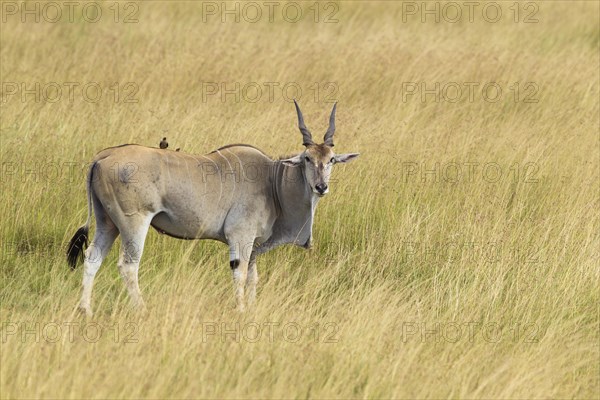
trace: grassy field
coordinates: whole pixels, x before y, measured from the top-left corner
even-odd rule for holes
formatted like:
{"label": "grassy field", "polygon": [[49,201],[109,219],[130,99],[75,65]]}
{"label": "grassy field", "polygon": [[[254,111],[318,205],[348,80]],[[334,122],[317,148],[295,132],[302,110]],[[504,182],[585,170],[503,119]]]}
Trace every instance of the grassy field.
{"label": "grassy field", "polygon": [[[515,3],[498,2],[502,17],[494,23],[496,9],[477,5],[470,22],[465,5],[458,21],[454,6],[438,2],[440,23],[421,9],[421,2],[278,3],[272,13],[259,1],[260,16],[245,3],[227,5],[235,14],[225,14],[220,2],[103,2],[101,12],[77,2],[71,20],[65,4],[57,2],[61,17],[45,3],[28,2],[34,14],[25,14],[20,3],[3,2],[0,33],[2,193],[0,319],[2,323],[0,397],[7,398],[599,398],[599,301],[599,3],[572,1]],[[362,153],[358,160],[335,168],[330,194],[318,204],[312,250],[284,246],[258,258],[260,283],[256,308],[243,314],[236,313],[226,245],[209,241],[181,241],[150,232],[140,270],[140,286],[148,306],[148,315],[137,315],[131,308],[116,266],[116,245],[98,273],[93,295],[94,319],[76,315],[83,268],[71,272],[65,261],[66,243],[86,218],[85,176],[89,161],[103,148],[130,142],[156,147],[163,136],[187,153],[205,153],[228,143],[251,143],[274,157],[303,150],[291,97],[299,98],[309,128],[321,138],[334,100],[339,100],[335,151]],[[298,7],[304,17],[295,23]]]}

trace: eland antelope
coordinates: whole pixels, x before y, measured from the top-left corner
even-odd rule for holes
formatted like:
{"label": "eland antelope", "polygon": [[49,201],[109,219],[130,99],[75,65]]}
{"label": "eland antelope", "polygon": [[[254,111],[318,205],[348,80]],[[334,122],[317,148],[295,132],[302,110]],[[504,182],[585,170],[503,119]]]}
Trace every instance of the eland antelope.
{"label": "eland antelope", "polygon": [[314,143],[298,104],[294,101],[305,150],[292,157],[274,160],[255,147],[243,144],[227,145],[205,155],[196,155],[129,144],[106,149],[97,154],[87,174],[87,192],[88,216],[85,225],[79,228],[71,240],[67,252],[68,263],[74,268],[87,241],[93,208],[96,219],[96,233],[84,256],[83,289],[79,308],[88,315],[92,315],[91,298],[94,278],[119,233],[122,238],[118,267],[134,306],[145,309],[138,283],[138,271],[146,236],[151,225],[159,232],[179,239],[215,239],[228,245],[237,306],[240,310],[254,301],[258,279],[256,256],[283,244],[295,244],[306,248],[310,247],[315,209],[319,199],[327,193],[330,174],[334,164],[347,162],[357,157],[359,153],[333,154],[336,104],[330,114],[329,125],[322,144]]}

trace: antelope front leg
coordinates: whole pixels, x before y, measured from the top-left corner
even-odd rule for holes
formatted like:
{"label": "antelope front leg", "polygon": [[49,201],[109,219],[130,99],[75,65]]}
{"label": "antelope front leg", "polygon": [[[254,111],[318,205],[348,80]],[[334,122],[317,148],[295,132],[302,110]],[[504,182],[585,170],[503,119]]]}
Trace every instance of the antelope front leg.
{"label": "antelope front leg", "polygon": [[240,312],[243,312],[245,309],[244,299],[245,291],[245,286],[247,278],[248,268],[248,262],[243,260],[230,260],[230,265],[232,270],[233,276],[235,294],[237,307]]}
{"label": "antelope front leg", "polygon": [[244,299],[245,293],[245,287],[247,280],[249,260],[242,255],[238,245],[234,244],[230,244],[230,266],[232,271],[237,308],[242,313],[245,309]]}
{"label": "antelope front leg", "polygon": [[256,261],[256,255],[253,253],[250,258],[249,264],[248,273],[246,284],[247,294],[247,303],[250,308],[254,304],[256,296],[256,289],[258,281],[258,275]]}

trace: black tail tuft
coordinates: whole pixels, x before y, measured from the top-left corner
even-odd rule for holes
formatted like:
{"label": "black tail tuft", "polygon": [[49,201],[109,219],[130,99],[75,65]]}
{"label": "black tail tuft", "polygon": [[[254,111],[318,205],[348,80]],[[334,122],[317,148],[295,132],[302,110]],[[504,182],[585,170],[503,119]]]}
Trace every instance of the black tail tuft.
{"label": "black tail tuft", "polygon": [[87,247],[88,241],[88,234],[89,230],[88,226],[81,226],[77,231],[70,241],[67,251],[67,260],[72,270],[76,269],[77,262],[82,254],[84,247]]}

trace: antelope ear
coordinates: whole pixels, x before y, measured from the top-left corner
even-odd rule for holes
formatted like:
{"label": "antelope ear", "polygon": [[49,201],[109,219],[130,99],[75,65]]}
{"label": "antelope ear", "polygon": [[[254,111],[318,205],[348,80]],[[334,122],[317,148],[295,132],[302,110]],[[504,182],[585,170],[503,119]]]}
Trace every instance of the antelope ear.
{"label": "antelope ear", "polygon": [[349,162],[350,161],[359,156],[359,153],[350,153],[346,154],[341,154],[337,155],[334,157],[336,162],[341,163]]}
{"label": "antelope ear", "polygon": [[296,155],[296,156],[286,159],[281,160],[281,162],[285,165],[289,166],[293,166],[293,167],[301,165],[302,161],[301,155]]}

